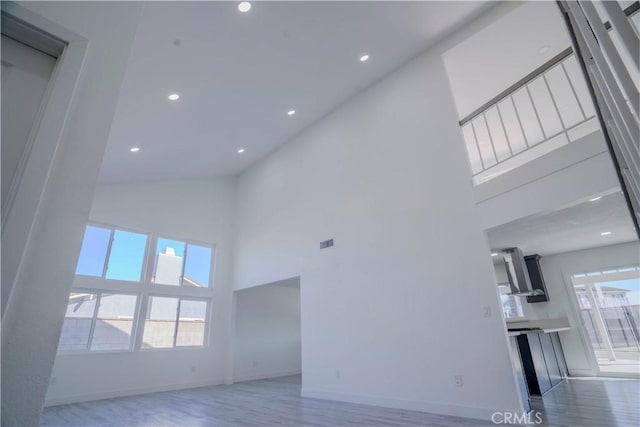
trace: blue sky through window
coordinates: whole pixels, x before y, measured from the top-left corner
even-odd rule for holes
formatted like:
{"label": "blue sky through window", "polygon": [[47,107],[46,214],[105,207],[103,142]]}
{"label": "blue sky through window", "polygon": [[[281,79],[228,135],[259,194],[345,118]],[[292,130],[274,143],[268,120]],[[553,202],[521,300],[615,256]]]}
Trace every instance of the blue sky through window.
{"label": "blue sky through window", "polygon": [[630,305],[640,305],[640,279],[636,278],[631,279],[616,281],[601,282],[599,285],[629,290],[629,291],[626,295]]}
{"label": "blue sky through window", "polygon": [[185,276],[204,286],[209,286],[210,270],[211,266],[212,252],[211,248],[190,244],[188,247],[186,263],[184,273]]}
{"label": "blue sky through window", "polygon": [[76,270],[76,274],[94,276],[102,276],[110,237],[112,230],[93,226],[87,226],[84,235],[81,251],[79,256]]}
{"label": "blue sky through window", "polygon": [[141,275],[146,245],[147,236],[142,234],[135,233],[119,230],[115,230],[106,276],[107,279],[134,281],[139,281]]}

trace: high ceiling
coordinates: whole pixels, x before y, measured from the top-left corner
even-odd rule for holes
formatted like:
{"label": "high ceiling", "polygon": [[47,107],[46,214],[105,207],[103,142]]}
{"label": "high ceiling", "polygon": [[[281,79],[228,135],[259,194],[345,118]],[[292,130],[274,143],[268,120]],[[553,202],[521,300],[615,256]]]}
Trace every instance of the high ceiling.
{"label": "high ceiling", "polygon": [[592,199],[602,196],[601,198],[593,201],[586,200],[569,207],[551,212],[545,212],[511,222],[487,231],[491,248],[498,249],[513,247],[520,247],[525,254],[533,254],[546,255],[609,245],[637,240],[630,214],[623,196],[619,190],[609,195],[593,195]]}
{"label": "high ceiling", "polygon": [[[145,4],[124,80],[101,173],[101,182],[114,182],[230,175],[238,173],[294,136],[349,98],[381,78],[451,32],[489,8],[491,2],[255,2],[248,13],[240,13],[236,2],[150,2]],[[167,100],[172,92],[181,95],[177,101]],[[359,61],[363,54],[371,55],[367,62]],[[131,147],[140,147],[137,153],[130,152]],[[296,110],[294,115],[287,115],[288,110]]]}

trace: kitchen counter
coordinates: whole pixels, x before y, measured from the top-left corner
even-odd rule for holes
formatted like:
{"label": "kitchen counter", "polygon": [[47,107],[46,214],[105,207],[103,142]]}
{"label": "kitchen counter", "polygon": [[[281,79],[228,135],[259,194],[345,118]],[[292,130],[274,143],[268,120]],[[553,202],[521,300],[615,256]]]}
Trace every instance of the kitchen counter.
{"label": "kitchen counter", "polygon": [[563,318],[547,319],[523,320],[514,319],[506,321],[509,334],[509,336],[515,336],[528,333],[548,333],[564,331],[571,329],[568,319],[564,316]]}

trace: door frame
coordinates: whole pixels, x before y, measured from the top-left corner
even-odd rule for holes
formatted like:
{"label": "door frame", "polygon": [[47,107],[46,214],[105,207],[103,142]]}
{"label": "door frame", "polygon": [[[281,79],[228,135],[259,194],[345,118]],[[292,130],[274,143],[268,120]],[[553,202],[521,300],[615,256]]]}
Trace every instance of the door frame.
{"label": "door frame", "polygon": [[[30,134],[24,153],[13,180],[5,202],[1,209],[1,237],[5,252],[2,256],[2,318],[6,313],[12,294],[13,285],[23,269],[22,260],[30,241],[37,213],[41,207],[44,194],[54,167],[54,160],[64,134],[71,109],[77,96],[76,89],[82,77],[85,60],[89,47],[89,40],[72,31],[46,19],[15,2],[2,2],[0,9],[3,21],[10,22],[13,30],[11,36],[19,41],[45,51],[58,43],[62,48],[53,71],[39,112]],[[11,250],[7,252],[5,244],[11,242]]]}

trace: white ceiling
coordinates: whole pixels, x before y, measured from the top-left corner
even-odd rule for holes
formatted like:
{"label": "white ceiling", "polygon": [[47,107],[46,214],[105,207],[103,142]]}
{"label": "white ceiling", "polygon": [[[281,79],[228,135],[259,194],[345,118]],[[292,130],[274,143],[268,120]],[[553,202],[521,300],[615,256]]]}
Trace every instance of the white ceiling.
{"label": "white ceiling", "polygon": [[[238,173],[288,140],[346,100],[490,7],[490,2],[255,2],[250,12],[243,14],[238,11],[236,2],[150,2],[145,5],[125,76],[101,173],[101,182],[113,182],[229,175]],[[166,98],[171,93],[180,93],[180,100],[172,102]],[[364,52],[370,55],[370,61],[362,64],[359,59]],[[128,152],[133,145],[141,148],[138,153]],[[285,113],[294,108],[297,113],[290,117]],[[236,152],[241,147],[247,150],[241,155]]]}
{"label": "white ceiling", "polygon": [[530,1],[516,7],[512,11],[446,52],[443,56],[460,119],[466,116],[571,45],[570,39],[557,4],[553,1]]}
{"label": "white ceiling", "polygon": [[[546,255],[603,246],[637,240],[627,205],[621,192],[617,191],[593,202],[586,200],[557,211],[541,213],[500,226],[488,231],[488,237],[492,249],[499,249],[514,247],[520,247],[525,254],[535,254]],[[611,231],[610,235],[602,236],[601,232]]]}

